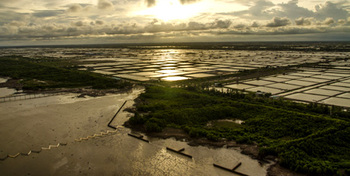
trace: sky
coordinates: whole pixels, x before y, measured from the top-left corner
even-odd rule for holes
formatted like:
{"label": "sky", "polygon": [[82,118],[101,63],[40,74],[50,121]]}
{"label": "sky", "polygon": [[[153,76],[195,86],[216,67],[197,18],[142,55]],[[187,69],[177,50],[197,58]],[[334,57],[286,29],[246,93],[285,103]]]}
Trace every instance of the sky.
{"label": "sky", "polygon": [[350,41],[350,0],[333,0],[329,1],[319,0],[196,0],[37,0],[33,1],[27,0],[0,0],[0,46],[19,45],[45,45],[68,44],[138,43],[179,42],[227,42],[256,41]]}

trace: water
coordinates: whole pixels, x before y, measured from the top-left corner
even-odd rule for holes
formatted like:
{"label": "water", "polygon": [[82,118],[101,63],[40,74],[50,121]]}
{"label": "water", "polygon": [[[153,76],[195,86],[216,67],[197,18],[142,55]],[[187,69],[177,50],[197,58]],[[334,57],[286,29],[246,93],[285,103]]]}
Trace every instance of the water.
{"label": "water", "polygon": [[[9,158],[4,161],[0,161],[0,169],[4,175],[107,175],[233,175],[232,173],[213,167],[213,163],[232,168],[240,162],[243,163],[236,171],[251,175],[266,175],[267,164],[261,167],[258,161],[240,153],[239,149],[231,148],[215,148],[203,146],[189,146],[186,142],[168,139],[149,138],[150,144],[126,135],[132,131],[127,128],[119,128],[117,133],[78,142],[74,141],[77,137],[90,136],[101,131],[112,130],[107,127],[107,123],[125,100],[129,100],[124,107],[127,108],[133,104],[133,100],[143,90],[138,90],[126,94],[116,95],[110,95],[102,97],[82,99],[70,98],[66,95],[11,102],[1,104],[0,122],[5,127],[0,130],[2,154],[8,153],[13,155],[17,152],[27,152],[31,149],[67,141],[67,145],[43,151],[39,154],[33,153],[28,156],[19,156],[15,158]],[[132,115],[126,112],[121,112],[111,124],[116,125],[121,125]],[[177,149],[185,148],[184,153],[192,155],[193,160],[173,152],[167,151],[166,147]]]}
{"label": "water", "polygon": [[1,78],[0,76],[0,83],[4,83],[7,82],[8,79],[6,78]]}
{"label": "water", "polygon": [[15,89],[7,88],[0,88],[0,97],[5,97],[11,95],[12,95],[17,92],[16,91]]}

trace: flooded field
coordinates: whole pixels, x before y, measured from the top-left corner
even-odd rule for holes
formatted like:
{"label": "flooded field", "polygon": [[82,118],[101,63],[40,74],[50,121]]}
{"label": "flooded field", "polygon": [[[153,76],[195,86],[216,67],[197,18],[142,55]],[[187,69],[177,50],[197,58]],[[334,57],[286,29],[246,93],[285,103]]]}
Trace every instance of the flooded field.
{"label": "flooded field", "polygon": [[[143,89],[137,89],[128,93],[117,95],[109,95],[95,98],[91,97],[81,98],[76,98],[77,94],[69,94],[42,98],[1,103],[0,110],[0,121],[2,125],[0,132],[1,139],[0,148],[1,157],[8,154],[25,153],[47,147],[51,145],[51,149],[43,150],[39,153],[32,152],[27,156],[20,155],[14,158],[8,158],[0,162],[0,169],[3,175],[94,175],[100,174],[105,175],[210,175],[232,175],[232,173],[213,167],[213,163],[232,168],[240,162],[243,164],[235,171],[251,175],[266,175],[266,170],[269,165],[260,165],[258,161],[240,153],[240,149],[232,148],[214,148],[202,146],[189,146],[186,142],[169,139],[148,138],[150,144],[127,135],[132,130],[120,126],[130,117],[129,113],[121,111],[111,124],[118,127],[117,131],[100,137],[92,137],[80,142],[76,140],[113,129],[107,127],[108,122],[122,105],[124,101],[128,100],[123,109],[132,106],[134,100]],[[184,153],[192,155],[192,159],[167,150],[166,147],[177,149],[185,148]],[[56,144],[65,144],[59,146]]]}
{"label": "flooded field", "polygon": [[191,79],[223,75],[235,73],[246,70],[253,70],[259,68],[272,67],[289,66],[298,65],[304,63],[313,63],[321,61],[325,59],[340,57],[349,54],[345,52],[334,52],[330,53],[324,52],[311,53],[307,52],[291,51],[254,51],[232,50],[178,49],[140,49],[118,48],[91,48],[87,49],[81,48],[76,48],[72,49],[66,48],[31,48],[29,49],[11,49],[1,53],[3,55],[18,54],[25,56],[37,58],[50,57],[61,59],[70,58],[79,59],[82,63],[80,69],[113,76],[116,77],[140,81],[159,80],[176,80]]}
{"label": "flooded field", "polygon": [[88,70],[93,72],[111,76],[117,79],[124,79],[144,82],[152,80],[165,81],[173,81],[194,79],[211,77],[236,73],[246,70],[252,70],[260,68],[288,66],[299,65],[305,63],[314,63],[327,60],[333,60],[335,61],[323,64],[330,68],[317,68],[305,67],[297,68],[298,71],[292,73],[260,77],[259,80],[248,80],[237,83],[224,85],[226,88],[250,91],[254,92],[259,91],[270,93],[290,99],[299,101],[323,103],[331,105],[342,105],[345,107],[350,107],[350,99],[342,95],[350,92],[350,60],[334,60],[337,58],[349,58],[349,52],[323,52],[287,51],[265,51],[259,50],[255,51],[233,50],[186,49],[167,49],[147,48],[140,48],[136,49],[124,48],[24,48],[7,49],[1,52],[3,56],[10,55],[18,55],[40,59],[46,57],[61,59],[72,59],[79,60],[80,64],[80,70]]}
{"label": "flooded field", "polygon": [[259,78],[262,80],[253,80],[243,81],[238,84],[232,84],[224,86],[227,88],[250,91],[254,92],[259,91],[270,93],[274,95],[284,97],[288,99],[305,102],[312,102],[330,105],[334,105],[349,108],[350,106],[350,100],[348,96],[346,96],[350,91],[350,75],[347,68],[350,68],[350,60],[346,61],[338,61],[332,62],[328,65],[340,65],[343,67],[336,67],[315,69],[306,67],[300,68],[298,72],[293,73],[269,76]]}

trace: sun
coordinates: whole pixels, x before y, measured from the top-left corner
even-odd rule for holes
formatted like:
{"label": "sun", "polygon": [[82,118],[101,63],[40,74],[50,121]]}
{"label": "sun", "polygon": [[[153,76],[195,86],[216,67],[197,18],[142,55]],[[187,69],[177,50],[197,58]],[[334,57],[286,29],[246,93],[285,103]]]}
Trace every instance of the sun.
{"label": "sun", "polygon": [[179,0],[158,0],[155,6],[139,12],[140,15],[148,15],[153,17],[154,18],[159,19],[165,21],[176,20],[183,19],[187,19],[197,15],[205,8],[205,4],[198,2],[200,3],[186,4],[181,4]]}

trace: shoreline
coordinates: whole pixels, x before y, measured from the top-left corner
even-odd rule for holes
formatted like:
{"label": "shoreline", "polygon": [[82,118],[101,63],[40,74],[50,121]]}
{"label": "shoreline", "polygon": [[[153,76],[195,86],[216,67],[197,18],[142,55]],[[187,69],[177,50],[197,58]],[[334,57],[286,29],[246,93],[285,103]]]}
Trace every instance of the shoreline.
{"label": "shoreline", "polygon": [[[26,90],[22,89],[22,84],[18,83],[19,79],[15,79],[9,78],[6,82],[2,83],[0,83],[0,88],[4,88],[13,89],[19,91],[21,91],[20,94],[30,94],[51,93],[57,93],[61,92],[74,93],[81,94],[76,97],[80,98],[84,98],[86,96],[95,97],[104,96],[108,94],[118,94],[130,92],[133,88],[138,87],[134,85],[135,86],[119,89],[95,89],[87,87],[75,88],[56,88],[48,89],[30,90]],[[19,93],[15,92],[14,94],[7,96],[13,96]]]}
{"label": "shoreline", "polygon": [[142,125],[133,126],[126,122],[123,126],[130,128],[132,131],[141,132],[145,134],[149,137],[164,139],[173,138],[180,141],[184,141],[188,143],[188,145],[193,146],[203,146],[217,148],[224,148],[222,147],[231,148],[239,148],[241,154],[247,155],[253,159],[258,160],[259,164],[262,165],[266,164],[270,164],[267,170],[267,176],[306,176],[306,174],[297,173],[293,171],[283,167],[278,163],[278,157],[273,156],[269,155],[263,158],[259,158],[259,147],[255,144],[240,144],[235,141],[212,141],[205,138],[194,138],[189,136],[184,130],[170,127],[167,127],[162,130],[162,132],[147,132],[144,130]]}

